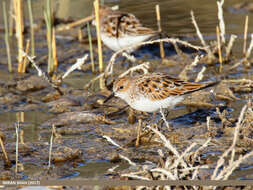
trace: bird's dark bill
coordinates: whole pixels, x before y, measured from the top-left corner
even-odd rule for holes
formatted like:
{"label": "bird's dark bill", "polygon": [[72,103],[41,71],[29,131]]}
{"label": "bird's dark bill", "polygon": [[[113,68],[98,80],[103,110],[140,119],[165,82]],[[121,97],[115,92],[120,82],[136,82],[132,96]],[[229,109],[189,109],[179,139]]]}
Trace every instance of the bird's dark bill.
{"label": "bird's dark bill", "polygon": [[114,97],[114,93],[111,93],[104,101],[104,103],[108,102],[110,99]]}

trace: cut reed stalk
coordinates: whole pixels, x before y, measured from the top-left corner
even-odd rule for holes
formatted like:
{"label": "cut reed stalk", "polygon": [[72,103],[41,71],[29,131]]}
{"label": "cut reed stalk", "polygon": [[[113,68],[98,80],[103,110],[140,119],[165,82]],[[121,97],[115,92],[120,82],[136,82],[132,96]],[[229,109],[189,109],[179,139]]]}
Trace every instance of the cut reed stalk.
{"label": "cut reed stalk", "polygon": [[[160,34],[160,38],[161,38],[161,34],[162,30],[161,23],[160,11],[160,7],[157,3],[156,8],[156,14],[157,22],[158,30]],[[160,55],[163,60],[165,56],[163,43],[161,40],[160,45]]]}
{"label": "cut reed stalk", "polygon": [[220,36],[222,44],[225,44],[225,26],[223,14],[223,7],[222,7],[224,3],[224,0],[219,1],[221,2],[217,1],[218,11],[219,27],[220,32]]}
{"label": "cut reed stalk", "polygon": [[[94,1],[95,17],[96,23],[97,39],[98,48],[99,64],[99,71],[102,72],[103,72],[103,61],[102,46],[101,40],[100,29],[100,25],[99,10],[99,1],[97,0]],[[100,88],[103,88],[101,85]]]}
{"label": "cut reed stalk", "polygon": [[248,26],[248,15],[246,15],[245,20],[244,32],[244,36],[243,51],[243,55],[246,56],[247,41]]}
{"label": "cut reed stalk", "polygon": [[20,130],[20,142],[21,144],[25,144],[24,141],[24,130]]}
{"label": "cut reed stalk", "polygon": [[52,127],[52,129],[50,141],[49,153],[48,168],[49,170],[51,167],[51,159],[52,153],[53,139],[55,128],[54,124]]}
{"label": "cut reed stalk", "polygon": [[6,166],[10,167],[11,166],[11,162],[5,149],[5,148],[2,137],[0,137],[0,146],[1,146],[4,157],[4,161]]}
{"label": "cut reed stalk", "polygon": [[10,16],[9,17],[9,36],[13,36],[14,30],[14,16],[11,16],[15,14],[14,12],[15,0],[11,0],[10,2],[9,15],[12,15]]}
{"label": "cut reed stalk", "polygon": [[[23,57],[22,66],[22,73],[25,73],[26,72],[26,68],[28,61],[27,57]],[[26,51],[25,49],[26,54],[29,54],[30,44],[30,39],[28,39],[26,43]]]}
{"label": "cut reed stalk", "polygon": [[47,30],[47,35],[48,51],[48,72],[49,74],[53,72],[53,61],[52,44],[52,31],[53,33],[52,24],[52,17],[51,2],[52,1],[48,0],[46,2],[46,11],[45,9],[44,14]]}
{"label": "cut reed stalk", "polygon": [[18,64],[19,62],[18,68],[18,72],[20,73],[22,72],[22,68],[23,52],[22,54],[24,42],[23,31],[24,27],[23,20],[22,3],[22,0],[15,0],[14,7],[15,12],[16,30],[16,37],[18,41]]}
{"label": "cut reed stalk", "polygon": [[7,54],[8,66],[8,70],[11,74],[12,70],[11,55],[10,51],[9,38],[8,23],[6,7],[6,3],[7,2],[3,1],[3,16],[4,20],[5,34],[5,38],[6,50]]}
{"label": "cut reed stalk", "polygon": [[219,26],[216,26],[217,41],[218,45],[218,52],[220,66],[219,69],[220,74],[222,71],[222,56],[221,47],[220,32]]}
{"label": "cut reed stalk", "polygon": [[142,121],[141,119],[138,120],[137,131],[137,136],[135,144],[137,148],[139,146],[140,142],[141,131]]}
{"label": "cut reed stalk", "polygon": [[58,65],[57,53],[56,38],[55,32],[55,28],[53,26],[52,37],[52,48],[53,62],[53,72],[55,72],[56,74]]}
{"label": "cut reed stalk", "polygon": [[250,57],[252,49],[253,49],[253,32],[251,35],[251,39],[250,44],[246,52],[245,58],[246,60]]}
{"label": "cut reed stalk", "polygon": [[95,70],[94,58],[93,53],[93,47],[91,35],[90,26],[88,22],[87,25],[88,37],[89,43],[90,57],[92,71],[94,74]]}
{"label": "cut reed stalk", "polygon": [[17,175],[18,172],[18,158],[19,144],[19,123],[18,121],[16,125],[15,123],[16,131],[16,164],[15,171]]}
{"label": "cut reed stalk", "polygon": [[28,0],[27,2],[28,6],[29,18],[30,27],[30,31],[31,47],[31,55],[32,57],[35,56],[35,45],[34,34],[33,19],[32,4],[31,0]]}
{"label": "cut reed stalk", "polygon": [[92,15],[87,17],[86,17],[79,20],[73,22],[69,24],[62,26],[58,28],[57,27],[57,31],[59,31],[68,30],[72,28],[80,25],[87,22],[92,21],[90,20],[94,19],[94,16]]}
{"label": "cut reed stalk", "polygon": [[82,42],[83,38],[83,34],[82,29],[80,26],[78,29],[78,38],[79,42]]}

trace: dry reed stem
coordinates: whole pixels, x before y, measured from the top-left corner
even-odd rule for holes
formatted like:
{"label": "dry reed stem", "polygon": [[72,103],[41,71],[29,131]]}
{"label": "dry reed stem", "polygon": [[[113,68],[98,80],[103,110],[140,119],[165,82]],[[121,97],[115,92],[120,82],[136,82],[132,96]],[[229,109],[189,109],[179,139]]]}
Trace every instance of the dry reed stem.
{"label": "dry reed stem", "polygon": [[135,63],[136,62],[136,58],[132,55],[128,54],[130,53],[124,52],[123,51],[122,56],[123,56],[127,58],[127,60],[132,61],[130,62]]}
{"label": "dry reed stem", "polygon": [[124,160],[126,160],[131,166],[135,166],[137,165],[128,158],[127,157],[120,154],[119,153],[119,157]]}
{"label": "dry reed stem", "polygon": [[196,66],[200,59],[200,56],[197,55],[194,59],[194,60],[191,64],[187,64],[182,71],[178,76],[180,79],[184,80],[188,80],[187,73],[187,72],[191,70]]}
{"label": "dry reed stem", "polygon": [[7,153],[5,149],[5,147],[1,136],[0,138],[0,145],[2,149],[4,157],[5,165],[9,167],[11,166],[11,161],[10,161]]}
{"label": "dry reed stem", "polygon": [[3,14],[4,20],[5,36],[5,41],[6,49],[8,64],[8,70],[11,74],[12,70],[11,55],[9,41],[9,36],[8,23],[7,12],[6,3],[7,2],[3,1]]}
{"label": "dry reed stem", "polygon": [[52,87],[56,90],[57,90],[60,95],[63,95],[63,93],[60,89],[59,86],[58,86],[52,82],[52,81],[45,72],[42,71],[37,65],[33,59],[35,57],[31,57],[28,55],[23,51],[23,56],[26,56],[28,59],[32,64],[34,66],[38,73],[38,76],[41,77],[48,82],[51,86]]}
{"label": "dry reed stem", "polygon": [[[152,128],[152,127],[148,125],[146,126],[149,130],[150,128],[154,133],[158,135],[162,141],[165,147],[166,147],[178,158],[180,158],[180,154],[178,152],[173,146],[170,142],[169,139],[168,139],[160,132],[156,129]],[[182,165],[186,168],[187,168],[187,165],[184,160],[181,160]]]}
{"label": "dry reed stem", "polygon": [[195,82],[198,82],[202,80],[204,76],[204,74],[202,74],[206,71],[206,67],[204,65],[201,70],[198,74],[195,80]]}
{"label": "dry reed stem", "polygon": [[[28,61],[27,57],[23,57],[23,60],[21,65],[22,67],[22,72],[20,73],[25,73],[26,71],[26,67],[28,63]],[[30,46],[30,40],[29,38],[26,42],[26,49],[25,50],[26,54],[29,54]]]}
{"label": "dry reed stem", "polygon": [[126,177],[140,180],[151,180],[149,178],[136,175],[132,174],[121,174],[122,177]]}
{"label": "dry reed stem", "polygon": [[175,49],[177,54],[183,59],[183,62],[187,63],[188,62],[188,58],[178,46],[176,42],[173,42],[173,45]]}
{"label": "dry reed stem", "polygon": [[199,28],[195,19],[194,12],[192,11],[190,12],[191,16],[192,22],[195,28],[197,35],[201,42],[201,43],[206,49],[209,59],[211,60],[215,59],[215,58],[210,48],[206,43],[201,32],[200,32]]}
{"label": "dry reed stem", "polygon": [[253,46],[253,32],[251,35],[251,39],[250,44],[246,53],[245,58],[248,59],[250,57]]}
{"label": "dry reed stem", "polygon": [[78,26],[87,22],[89,22],[94,19],[94,16],[92,15],[87,17],[86,17],[79,20],[78,20],[66,25],[58,27],[56,30],[59,31],[68,30],[74,27]]}
{"label": "dry reed stem", "polygon": [[209,48],[206,43],[201,32],[200,31],[195,18],[194,13],[191,9],[190,15],[191,13],[191,16],[192,22],[196,30],[196,32],[201,42],[201,43],[204,47],[208,47],[209,50],[211,51]]}
{"label": "dry reed stem", "polygon": [[134,45],[129,47],[124,48],[116,52],[112,55],[108,65],[107,66],[105,70],[105,75],[106,77],[113,73],[113,67],[112,69],[114,62],[115,64],[116,57],[120,55],[124,52],[130,49],[131,49],[142,46],[150,44],[158,43],[162,42],[173,43],[171,44],[178,43],[179,43],[185,46],[198,50],[206,50],[206,48],[204,47],[196,46],[184,41],[174,38],[165,38],[163,39],[153,40],[140,43]]}
{"label": "dry reed stem", "polygon": [[104,138],[113,145],[119,148],[124,149],[123,147],[118,144],[108,136],[104,135],[105,136],[101,136]]}
{"label": "dry reed stem", "polygon": [[85,54],[83,57],[79,58],[77,58],[77,60],[75,64],[74,64],[69,68],[67,70],[61,78],[60,80],[64,79],[65,78],[72,72],[77,69],[81,69],[81,67],[86,61],[88,57],[88,54]]}
{"label": "dry reed stem", "polygon": [[220,35],[221,41],[224,45],[225,43],[225,27],[223,13],[223,9],[222,7],[224,3],[224,0],[219,1],[221,2],[217,1],[218,11],[218,17],[219,23]]}
{"label": "dry reed stem", "polygon": [[[211,180],[221,180],[225,171],[225,166],[224,169],[219,172],[219,175],[218,172],[220,168],[224,163],[225,161],[225,156],[226,158],[229,154],[235,147],[238,136],[239,130],[241,126],[241,123],[243,119],[245,112],[247,108],[247,105],[245,105],[242,109],[235,128],[233,141],[231,145],[222,155],[217,162],[216,168],[215,169],[211,177]],[[230,162],[230,163],[233,162],[234,157],[231,157]]]}
{"label": "dry reed stem", "polygon": [[[211,140],[211,138],[208,138],[206,142],[196,150],[194,154],[193,159],[196,159],[197,155],[199,155],[200,152],[207,147]],[[209,120],[209,124],[210,124],[210,118]],[[210,126],[209,125],[209,130],[210,130]],[[209,116],[208,116],[209,118],[211,117]]]}
{"label": "dry reed stem", "polygon": [[[159,33],[163,32],[162,31],[161,22],[160,11],[160,7],[158,3],[156,6],[156,12],[157,24]],[[163,60],[165,56],[164,50],[163,43],[163,42],[160,42],[160,55]]]}
{"label": "dry reed stem", "polygon": [[248,18],[249,18],[247,14],[245,18],[244,32],[244,36],[243,40],[244,38],[243,49],[243,55],[245,56],[246,55],[247,41],[248,27]]}
{"label": "dry reed stem", "polygon": [[53,66],[53,72],[55,72],[56,74],[58,65],[57,53],[56,38],[55,32],[55,28],[53,26],[52,35],[52,49],[53,63],[54,63]]}
{"label": "dry reed stem", "polygon": [[78,29],[78,40],[80,43],[83,39],[83,35],[82,28],[80,26]]}
{"label": "dry reed stem", "polygon": [[237,36],[232,34],[230,38],[229,42],[226,48],[226,60],[228,60],[229,56],[230,56],[231,52],[234,42],[237,37]]}
{"label": "dry reed stem", "polygon": [[198,143],[193,143],[189,146],[188,146],[186,150],[182,153],[178,159],[174,161],[174,162],[169,168],[169,170],[175,168],[176,170],[180,162],[182,162],[182,161],[186,155],[186,153],[187,155],[189,151],[190,152],[197,144]]}
{"label": "dry reed stem", "polygon": [[20,130],[20,143],[24,145],[25,144],[24,137],[24,130]]}
{"label": "dry reed stem", "polygon": [[137,133],[136,144],[135,142],[136,147],[138,147],[140,143],[141,129],[142,124],[142,120],[140,118],[138,121],[137,129]]}
{"label": "dry reed stem", "polygon": [[19,65],[18,66],[18,72],[21,73],[22,73],[22,53],[24,45],[23,38],[23,33],[24,25],[23,23],[22,0],[15,0],[14,3],[15,16],[16,26],[16,36],[18,43],[18,61]]}
{"label": "dry reed stem", "polygon": [[130,68],[126,71],[124,73],[120,74],[118,78],[121,78],[125,76],[130,73],[131,76],[133,72],[136,71],[142,70],[143,72],[143,74],[147,74],[149,69],[150,69],[150,64],[149,62],[145,62],[139,65],[135,66],[134,66]]}
{"label": "dry reed stem", "polygon": [[218,45],[218,53],[220,66],[219,69],[220,74],[222,71],[222,61],[223,63],[222,58],[221,46],[220,35],[220,31],[219,26],[216,26],[217,41]]}
{"label": "dry reed stem", "polygon": [[[99,1],[97,0],[94,1],[95,16],[96,24],[97,40],[99,61],[99,71],[102,72],[103,72],[103,57],[101,37],[100,30],[100,23],[99,8]],[[101,88],[104,86],[100,86]]]}
{"label": "dry reed stem", "polygon": [[32,4],[31,0],[29,0],[27,1],[29,14],[30,31],[31,47],[31,56],[35,56],[35,45],[34,34],[33,19]]}
{"label": "dry reed stem", "polygon": [[18,158],[19,144],[19,123],[18,121],[15,125],[16,131],[16,162],[15,171],[17,175],[18,172]]}
{"label": "dry reed stem", "polygon": [[165,169],[161,168],[156,168],[149,170],[152,172],[158,172],[163,174],[167,176],[167,179],[172,180],[178,180],[178,177],[174,175],[169,171]]}
{"label": "dry reed stem", "polygon": [[15,7],[14,9],[15,5],[15,0],[10,0],[10,6],[9,11],[10,9],[9,14],[10,15],[11,15],[9,18],[9,36],[13,36],[14,30],[14,24],[15,16],[11,16],[14,15],[15,15]]}
{"label": "dry reed stem", "polygon": [[52,128],[50,140],[49,153],[48,168],[49,170],[51,167],[51,161],[52,153],[53,139],[55,128],[54,124],[53,126],[52,124]]}
{"label": "dry reed stem", "polygon": [[89,47],[90,55],[91,65],[92,71],[94,74],[95,70],[95,66],[93,52],[93,47],[91,35],[90,26],[88,22],[87,25],[88,37],[89,43]]}
{"label": "dry reed stem", "polygon": [[168,130],[171,131],[172,130],[169,125],[168,121],[167,121],[165,116],[164,113],[163,109],[164,108],[160,107],[160,113],[162,117],[162,119],[164,122]]}

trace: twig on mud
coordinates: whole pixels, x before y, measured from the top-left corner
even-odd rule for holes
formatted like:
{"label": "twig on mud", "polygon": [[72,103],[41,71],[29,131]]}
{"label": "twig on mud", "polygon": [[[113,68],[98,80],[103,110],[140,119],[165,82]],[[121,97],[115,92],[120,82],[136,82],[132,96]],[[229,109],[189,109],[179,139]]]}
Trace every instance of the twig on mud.
{"label": "twig on mud", "polygon": [[225,44],[225,27],[223,13],[223,9],[222,7],[224,3],[224,0],[219,1],[221,2],[217,1],[218,11],[219,27],[220,31],[220,35],[222,43]]}
{"label": "twig on mud", "polygon": [[68,69],[61,78],[60,80],[64,79],[65,78],[72,72],[77,69],[78,69],[80,70],[82,65],[85,63],[88,57],[88,54],[85,54],[83,57],[79,58],[78,57],[76,63],[69,68]]}
{"label": "twig on mud", "polygon": [[182,72],[178,75],[179,78],[183,80],[188,80],[187,73],[189,71],[193,69],[193,67],[195,67],[199,61],[200,60],[200,56],[197,55],[194,60],[191,64],[187,64],[184,68]]}
{"label": "twig on mud", "polygon": [[38,73],[38,76],[41,77],[48,82],[51,86],[52,87],[58,91],[60,95],[63,95],[63,93],[60,89],[59,86],[55,85],[45,72],[42,71],[37,65],[34,60],[34,57],[32,57],[27,54],[23,51],[21,52],[23,52],[23,56],[27,57],[27,58],[32,64],[34,66]]}
{"label": "twig on mud", "polygon": [[136,62],[136,58],[132,55],[128,54],[130,53],[124,52],[123,51],[122,56],[123,56],[127,58],[127,60],[132,61],[130,62],[135,63]]}
{"label": "twig on mud", "polygon": [[163,174],[167,176],[167,179],[173,180],[177,180],[178,178],[179,177],[175,176],[169,171],[165,169],[161,168],[156,168],[149,170],[152,172],[158,172]]}
{"label": "twig on mud", "polygon": [[132,174],[123,174],[120,176],[125,177],[141,180],[151,180],[149,178],[136,175]]}
{"label": "twig on mud", "polygon": [[135,166],[137,165],[128,158],[127,157],[120,154],[119,153],[119,157],[122,159],[126,160],[130,165]]}
{"label": "twig on mud", "polygon": [[226,59],[227,61],[229,57],[231,53],[231,52],[234,42],[237,37],[236,35],[232,34],[230,38],[229,42],[226,48]]}
{"label": "twig on mud", "polygon": [[168,130],[172,130],[171,129],[167,120],[166,119],[165,114],[164,116],[164,112],[162,108],[160,108],[160,113],[162,117],[162,119],[164,122]]}
{"label": "twig on mud", "polygon": [[174,167],[176,170],[180,162],[182,162],[183,158],[185,157],[187,153],[191,151],[197,144],[198,143],[192,143],[191,145],[187,147],[187,148],[180,156],[176,161],[175,159],[175,161],[169,168],[169,169],[173,169]]}
{"label": "twig on mud", "polygon": [[248,59],[250,57],[253,46],[253,34],[251,34],[251,41],[248,49],[246,53],[245,58]]}
{"label": "twig on mud", "polygon": [[195,82],[198,82],[202,80],[204,76],[203,74],[206,70],[206,68],[204,65],[201,70],[198,74],[195,80]]}
{"label": "twig on mud", "polygon": [[108,136],[104,135],[105,136],[101,136],[104,138],[113,145],[119,148],[124,149],[123,147],[122,147],[113,140]]}
{"label": "twig on mud", "polygon": [[[224,177],[226,174],[226,168],[228,167],[224,167],[223,170],[220,171],[218,175],[218,172],[220,168],[224,163],[225,161],[225,157],[227,157],[230,152],[232,152],[235,147],[238,136],[239,130],[241,126],[241,123],[243,119],[245,112],[247,108],[247,105],[245,105],[242,109],[237,123],[235,128],[233,141],[231,145],[222,155],[217,162],[217,164],[212,176],[211,175],[211,180],[219,180],[224,179]],[[234,157],[232,153],[232,155],[229,163],[230,165],[233,163]]]}
{"label": "twig on mud", "polygon": [[[208,138],[206,142],[200,147],[196,150],[193,156],[193,159],[196,159],[197,155],[205,148],[206,148],[211,140],[211,138]],[[210,130],[210,125],[209,128]],[[209,120],[210,122],[210,119]]]}
{"label": "twig on mud", "polygon": [[150,67],[150,63],[149,62],[145,62],[141,64],[130,68],[119,76],[119,78],[121,78],[125,76],[130,73],[132,75],[133,72],[137,70],[142,70],[144,74],[147,74]]}
{"label": "twig on mud", "polygon": [[11,167],[9,166],[11,166],[11,162],[9,158],[5,148],[4,144],[3,140],[4,142],[4,136],[0,131],[0,144],[4,157],[5,166]]}
{"label": "twig on mud", "polygon": [[[165,147],[166,147],[178,158],[180,158],[180,154],[178,152],[173,146],[170,142],[169,139],[168,139],[159,131],[155,129],[148,125],[146,126],[149,130],[150,129],[159,136],[163,143]],[[181,160],[182,165],[186,168],[187,168],[187,165],[184,160]]]}
{"label": "twig on mud", "polygon": [[191,48],[198,50],[205,50],[206,52],[206,48],[204,47],[196,46],[184,41],[174,38],[163,38],[165,39],[160,39],[148,41],[140,43],[134,45],[120,50],[116,52],[112,55],[110,60],[105,70],[105,75],[106,77],[112,74],[113,72],[113,66],[115,62],[117,56],[122,55],[122,53],[130,49],[132,49],[137,47],[146,45],[151,44],[163,42],[172,43],[178,43]]}

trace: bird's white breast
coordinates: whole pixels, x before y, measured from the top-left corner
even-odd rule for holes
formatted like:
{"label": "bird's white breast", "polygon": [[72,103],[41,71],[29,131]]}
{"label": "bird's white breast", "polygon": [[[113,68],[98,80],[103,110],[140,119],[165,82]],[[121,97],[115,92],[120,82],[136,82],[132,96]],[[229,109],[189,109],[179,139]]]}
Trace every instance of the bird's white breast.
{"label": "bird's white breast", "polygon": [[128,36],[127,35],[123,37],[118,38],[114,37],[111,37],[102,32],[101,33],[101,38],[104,44],[108,47],[114,51],[117,51],[127,47],[134,46],[132,45],[140,43],[146,40],[152,36],[151,34],[146,35]]}
{"label": "bird's white breast", "polygon": [[126,102],[131,106],[131,107],[137,110],[147,112],[155,112],[159,110],[161,109],[159,108],[172,108],[177,104],[183,100],[185,98],[182,96],[175,96],[171,97],[168,97],[162,100],[159,100],[153,101],[145,97],[142,97],[142,98],[130,101],[130,100]]}

